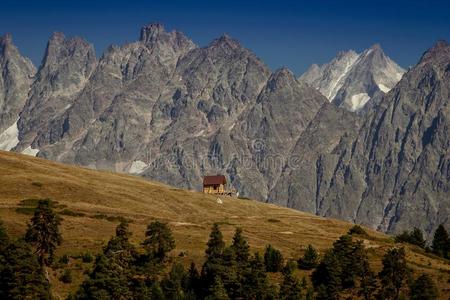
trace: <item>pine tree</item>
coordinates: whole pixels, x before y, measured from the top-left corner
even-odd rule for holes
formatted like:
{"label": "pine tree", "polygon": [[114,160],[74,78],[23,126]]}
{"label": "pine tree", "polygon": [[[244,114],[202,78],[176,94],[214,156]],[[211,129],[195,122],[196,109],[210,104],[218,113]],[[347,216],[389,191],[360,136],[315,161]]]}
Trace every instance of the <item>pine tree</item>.
{"label": "pine tree", "polygon": [[275,298],[274,292],[274,288],[270,286],[265,269],[265,265],[259,253],[255,253],[255,254],[249,263],[249,267],[244,274],[243,278],[242,289],[241,295],[245,295],[245,298],[250,299],[270,299]]}
{"label": "pine tree", "polygon": [[134,298],[130,289],[131,270],[124,266],[113,257],[108,257],[101,253],[96,259],[93,270],[90,274],[88,279],[85,280],[81,285],[77,293],[76,298],[85,300],[92,299],[130,299]]}
{"label": "pine tree", "polygon": [[129,226],[128,222],[121,222],[116,228],[116,236],[111,239],[103,250],[103,253],[108,256],[108,255],[113,254],[119,251],[127,250],[131,252],[134,252],[134,247],[129,241],[129,239],[132,235],[131,231],[129,231]]}
{"label": "pine tree", "polygon": [[382,287],[380,296],[384,299],[398,299],[401,290],[404,285],[408,275],[408,270],[406,262],[405,252],[404,248],[394,248],[389,250],[383,258],[382,262],[383,268],[379,274],[381,282],[381,287]]}
{"label": "pine tree", "polygon": [[242,268],[246,266],[248,262],[249,258],[249,246],[242,234],[242,230],[241,228],[237,228],[233,237],[233,241],[231,247],[231,249],[235,252],[236,260],[237,263],[240,268]]}
{"label": "pine tree", "polygon": [[41,265],[49,265],[52,261],[56,247],[61,244],[62,238],[58,228],[62,220],[53,211],[50,200],[40,200],[29,225],[25,237],[27,242],[31,243],[35,248]]}
{"label": "pine tree", "polygon": [[450,241],[449,236],[446,230],[442,224],[437,228],[437,229],[434,234],[433,242],[432,243],[432,247],[433,253],[434,253],[439,256],[446,258],[450,258]]}
{"label": "pine tree", "polygon": [[423,274],[415,280],[411,287],[411,300],[431,300],[438,299],[438,292],[436,286],[431,277],[427,274]]}
{"label": "pine tree", "polygon": [[269,272],[278,272],[282,270],[283,266],[283,257],[280,251],[270,245],[269,244],[266,248],[264,256],[264,260],[266,267],[266,271]]}
{"label": "pine tree", "polygon": [[223,236],[217,223],[214,223],[214,224],[211,230],[210,237],[210,238],[207,244],[207,248],[205,252],[206,252],[207,258],[213,258],[220,257],[225,247],[225,244],[223,240]]}
{"label": "pine tree", "polygon": [[355,283],[356,269],[357,267],[355,263],[356,262],[354,256],[355,250],[355,246],[350,235],[342,235],[338,240],[334,242],[333,247],[333,253],[337,256],[340,266],[341,273],[340,273],[342,288],[349,288],[353,287]]}
{"label": "pine tree", "polygon": [[39,263],[38,259],[33,253],[30,245],[23,240],[19,240],[9,244],[0,255],[0,299],[51,299],[51,295],[49,285],[43,274],[41,265]]}
{"label": "pine tree", "polygon": [[175,248],[175,242],[171,231],[167,224],[156,221],[148,225],[145,235],[146,235],[146,239],[144,240],[143,245],[147,252],[152,258],[157,258],[160,262],[164,262],[167,257],[167,254]]}
{"label": "pine tree", "polygon": [[191,262],[191,264],[189,268],[184,288],[187,293],[188,294],[192,295],[199,296],[201,292],[201,280],[200,275],[194,262]]}
{"label": "pine tree", "polygon": [[209,290],[214,284],[217,276],[221,281],[222,286],[223,285],[222,278],[219,277],[223,274],[223,253],[225,248],[225,244],[223,240],[223,237],[218,224],[214,224],[211,230],[210,238],[207,244],[206,255],[206,260],[203,265],[201,275],[203,288],[202,291],[202,295],[206,296],[209,292]]}
{"label": "pine tree", "polygon": [[341,279],[342,269],[339,259],[340,259],[333,250],[328,250],[325,254],[321,261],[312,274],[312,281],[314,286],[318,292],[317,299],[338,299],[338,294],[342,287],[342,283]]}
{"label": "pine tree", "polygon": [[308,245],[302,258],[299,259],[298,264],[299,268],[305,270],[310,270],[316,267],[319,261],[319,257],[317,252],[315,248],[311,245]]}
{"label": "pine tree", "polygon": [[360,280],[359,295],[363,297],[365,300],[369,300],[373,299],[376,291],[378,287],[377,286],[377,282],[375,273],[370,269],[369,261],[367,257],[362,260],[361,264],[361,268],[359,274]]}
{"label": "pine tree", "polygon": [[136,252],[135,247],[128,241],[132,234],[129,230],[127,222],[121,222],[116,228],[116,235],[112,237],[103,250],[103,254],[98,255],[94,263],[94,267],[88,278],[82,284],[76,296],[77,299],[133,299],[133,289],[142,294],[145,289],[141,286],[132,286],[133,280]]}
{"label": "pine tree", "polygon": [[214,283],[210,290],[210,295],[205,299],[209,300],[226,300],[230,299],[228,296],[227,292],[220,278],[221,277],[216,277],[214,281]]}
{"label": "pine tree", "polygon": [[422,231],[418,228],[414,227],[413,231],[410,234],[410,243],[418,246],[422,248],[426,247],[425,246],[425,240],[424,240]]}
{"label": "pine tree", "polygon": [[0,219],[0,256],[2,252],[8,246],[10,242],[9,237],[5,228],[3,225],[2,221]]}
{"label": "pine tree", "polygon": [[167,299],[171,299],[175,300],[180,299],[184,299],[185,295],[184,290],[185,283],[187,278],[183,265],[179,262],[175,262],[172,266],[171,270],[164,280],[162,281],[161,286],[164,294]]}
{"label": "pine tree", "polygon": [[283,274],[283,281],[280,287],[280,293],[279,298],[282,300],[293,300],[302,299],[302,291],[304,287],[300,282],[295,276],[293,273],[292,268],[288,267],[284,269]]}

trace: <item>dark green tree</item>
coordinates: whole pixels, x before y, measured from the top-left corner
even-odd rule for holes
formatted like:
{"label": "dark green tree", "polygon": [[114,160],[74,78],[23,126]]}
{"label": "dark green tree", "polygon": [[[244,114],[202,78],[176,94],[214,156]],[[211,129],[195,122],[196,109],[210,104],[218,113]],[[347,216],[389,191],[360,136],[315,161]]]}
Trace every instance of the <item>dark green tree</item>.
{"label": "dark green tree", "polygon": [[362,261],[361,263],[361,267],[358,274],[360,278],[359,295],[363,297],[366,300],[370,300],[374,299],[375,294],[378,287],[378,286],[375,273],[371,270],[369,262],[369,260],[366,256]]}
{"label": "dark green tree", "polygon": [[131,231],[129,230],[129,226],[128,222],[121,222],[116,228],[115,233],[115,237],[109,240],[107,244],[103,250],[103,253],[108,256],[113,254],[117,252],[126,250],[134,253],[134,247],[129,240],[132,235]]}
{"label": "dark green tree", "polygon": [[221,257],[222,253],[225,248],[225,244],[223,240],[223,236],[217,223],[214,223],[212,229],[211,228],[210,238],[207,244],[206,254],[207,258],[214,258]]}
{"label": "dark green tree", "polygon": [[224,286],[224,285],[221,280],[220,277],[216,277],[214,281],[214,283],[210,290],[210,295],[205,299],[209,300],[226,300],[230,299]]}
{"label": "dark green tree", "polygon": [[408,243],[414,245],[416,245],[422,248],[426,247],[425,246],[425,240],[423,239],[423,235],[422,231],[418,228],[414,227],[414,228],[411,232],[405,231],[399,235],[395,236],[395,242],[400,243]]}
{"label": "dark green tree", "polygon": [[187,279],[187,275],[182,264],[176,261],[172,266],[171,270],[169,273],[161,283],[161,287],[166,298],[176,300],[180,299],[180,300],[185,298],[184,286]]}
{"label": "dark green tree", "polygon": [[422,231],[418,228],[416,226],[410,234],[410,243],[418,246],[422,248],[426,247],[425,246],[425,240],[424,240]]}
{"label": "dark green tree", "polygon": [[357,272],[357,264],[358,262],[355,258],[355,246],[350,235],[342,235],[338,240],[334,242],[333,247],[333,251],[338,259],[340,266],[341,273],[340,274],[342,287],[343,289],[350,288],[354,287],[355,283],[355,279]]}
{"label": "dark green tree", "polygon": [[435,254],[442,257],[446,258],[450,258],[450,241],[448,233],[442,224],[438,226],[438,227],[434,234],[432,245],[432,249]]}
{"label": "dark green tree", "polygon": [[192,262],[187,273],[187,277],[186,279],[184,288],[188,295],[191,295],[191,299],[193,294],[196,297],[200,295],[201,293],[201,280],[200,275],[194,262]]}
{"label": "dark green tree", "polygon": [[264,262],[266,267],[266,271],[269,272],[278,272],[282,270],[283,266],[283,257],[280,251],[270,245],[269,244],[266,248],[264,256]]}
{"label": "dark green tree", "polygon": [[303,256],[303,257],[298,260],[298,267],[301,269],[306,270],[310,270],[314,268],[318,265],[319,261],[319,256],[316,250],[312,245],[308,245]]}
{"label": "dark green tree", "polygon": [[40,200],[29,225],[25,237],[27,242],[33,245],[36,253],[39,259],[39,262],[42,266],[51,264],[53,258],[55,249],[62,243],[62,237],[59,231],[59,227],[61,220],[59,216],[55,214],[51,206],[51,201],[47,199],[48,200]]}
{"label": "dark green tree", "polygon": [[255,253],[252,259],[251,257],[249,264],[249,268],[245,272],[243,277],[242,290],[241,294],[245,296],[246,299],[274,299],[276,295],[275,287],[270,286],[269,281],[266,274],[265,265],[259,253]]}
{"label": "dark green tree", "polygon": [[415,280],[411,287],[411,300],[433,300],[438,299],[438,291],[436,286],[434,282],[431,277],[427,274],[423,274]]}
{"label": "dark green tree", "polygon": [[34,255],[30,246],[30,245],[23,240],[19,240],[9,244],[0,255],[0,299],[11,299],[15,300],[28,299],[51,299],[51,295],[49,285],[43,274],[41,265],[39,264],[38,257]]}
{"label": "dark green tree", "polygon": [[339,258],[333,250],[328,250],[312,274],[312,281],[315,288],[318,293],[317,298],[320,299],[338,299],[338,294],[342,287],[341,274],[342,276],[342,268],[340,263]]}
{"label": "dark green tree", "polygon": [[202,282],[202,295],[205,296],[209,294],[211,288],[215,283],[216,277],[220,279],[221,284],[224,285],[221,277],[224,272],[224,259],[223,255],[225,248],[225,244],[223,240],[223,236],[217,223],[212,226],[209,240],[207,243],[206,256],[206,260],[203,265],[201,274]]}
{"label": "dark green tree", "polygon": [[359,225],[355,225],[349,229],[348,234],[350,235],[354,235],[354,234],[358,235],[362,235],[367,236],[367,232]]}
{"label": "dark green tree", "polygon": [[167,224],[156,221],[148,225],[145,235],[146,235],[146,239],[144,240],[143,245],[147,252],[150,256],[157,259],[161,262],[164,262],[167,257],[168,253],[175,248],[175,241],[173,237],[172,232]]}
{"label": "dark green tree", "polygon": [[249,258],[249,246],[245,238],[243,237],[241,228],[237,228],[233,237],[231,248],[234,251],[237,263],[240,268],[244,267],[247,265]]}
{"label": "dark green tree", "polygon": [[1,220],[0,221],[0,256],[3,250],[9,245],[10,241],[9,237],[5,228]]}
{"label": "dark green tree", "polygon": [[388,251],[383,258],[382,263],[383,267],[379,275],[381,282],[381,287],[380,296],[384,299],[398,299],[400,294],[401,289],[404,287],[408,276],[408,270],[406,260],[406,256],[404,248],[393,248]]}
{"label": "dark green tree", "polygon": [[307,287],[303,285],[293,273],[293,269],[289,267],[285,267],[283,271],[283,280],[281,284],[280,289],[279,299],[284,300],[293,300],[302,299],[303,297],[302,290]]}
{"label": "dark green tree", "polygon": [[121,222],[116,228],[116,235],[112,237],[103,250],[103,254],[98,255],[94,263],[94,267],[88,278],[82,283],[76,296],[77,299],[130,299],[135,298],[132,291],[138,290],[140,295],[145,294],[145,287],[141,286],[133,286],[133,281],[136,251],[134,247],[129,241],[131,234],[128,228],[128,222]]}

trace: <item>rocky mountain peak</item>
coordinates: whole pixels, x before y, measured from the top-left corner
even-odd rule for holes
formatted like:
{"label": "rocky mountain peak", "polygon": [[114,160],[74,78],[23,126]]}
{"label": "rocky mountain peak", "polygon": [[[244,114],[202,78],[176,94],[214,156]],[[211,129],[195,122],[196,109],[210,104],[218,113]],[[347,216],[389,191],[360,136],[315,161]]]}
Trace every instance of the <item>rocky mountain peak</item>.
{"label": "rocky mountain peak", "polygon": [[283,87],[290,86],[296,81],[294,74],[288,69],[288,68],[284,67],[277,70],[270,76],[268,81],[267,86],[270,89],[275,89]]}
{"label": "rocky mountain peak", "polygon": [[161,34],[165,33],[165,29],[163,24],[159,23],[152,23],[150,24],[145,26],[141,28],[140,38],[140,42],[141,41],[147,44],[147,43],[151,43],[155,41]]}
{"label": "rocky mountain peak", "polygon": [[422,56],[420,60],[419,64],[424,63],[426,63],[432,61],[444,59],[444,60],[450,56],[450,46],[447,41],[443,40],[438,40],[434,45],[434,46],[427,50]]}
{"label": "rocky mountain peak", "polygon": [[0,46],[1,46],[5,47],[4,46],[12,44],[12,38],[11,34],[8,33],[2,36],[0,36]]}
{"label": "rocky mountain peak", "polygon": [[225,48],[229,48],[234,50],[242,47],[239,41],[238,40],[233,38],[227,34],[223,34],[222,36],[214,40],[210,45],[210,47],[216,48],[218,47]]}

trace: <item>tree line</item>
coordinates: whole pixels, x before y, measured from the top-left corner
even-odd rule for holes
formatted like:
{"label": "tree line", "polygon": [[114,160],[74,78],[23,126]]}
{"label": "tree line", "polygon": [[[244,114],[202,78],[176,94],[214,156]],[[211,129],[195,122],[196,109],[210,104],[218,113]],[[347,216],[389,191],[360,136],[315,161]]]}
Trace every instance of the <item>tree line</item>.
{"label": "tree line", "polygon": [[[407,264],[405,250],[401,246],[388,249],[382,260],[382,269],[377,274],[370,266],[368,252],[363,243],[353,236],[366,234],[361,227],[355,226],[333,243],[332,247],[321,255],[312,245],[308,245],[302,257],[297,260],[285,259],[280,251],[271,245],[267,245],[263,254],[252,253],[241,228],[237,228],[230,245],[226,245],[218,223],[213,225],[206,246],[204,263],[198,267],[193,261],[187,269],[179,260],[169,255],[175,248],[175,241],[168,224],[156,221],[149,224],[145,232],[145,239],[137,246],[130,242],[131,233],[127,222],[123,221],[116,227],[115,234],[95,258],[92,268],[76,292],[70,295],[68,299],[247,299],[343,299],[360,298],[368,300],[375,299],[438,299],[437,289],[431,277],[426,273],[414,278]],[[47,269],[54,264],[54,254],[57,247],[63,241],[59,229],[61,219],[54,213],[50,200],[41,200],[38,204],[24,237],[12,241],[0,222],[0,299],[52,299],[51,287]],[[443,226],[436,231],[432,247],[434,252],[444,257],[448,254],[448,235]],[[310,270],[300,279],[297,269]],[[280,273],[280,279],[274,282],[270,273]]]}

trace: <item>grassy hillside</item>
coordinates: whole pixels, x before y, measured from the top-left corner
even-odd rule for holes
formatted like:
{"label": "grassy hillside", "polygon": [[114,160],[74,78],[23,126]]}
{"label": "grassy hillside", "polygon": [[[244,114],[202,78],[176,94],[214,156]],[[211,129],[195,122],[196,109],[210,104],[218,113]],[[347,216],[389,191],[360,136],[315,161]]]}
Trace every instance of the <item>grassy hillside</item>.
{"label": "grassy hillside", "polygon": [[[62,231],[64,242],[58,250],[57,255],[67,254],[73,256],[88,252],[96,254],[112,235],[120,217],[132,220],[133,239],[136,243],[143,240],[146,224],[156,219],[168,222],[174,233],[177,245],[174,256],[184,253],[182,260],[202,262],[205,248],[211,226],[215,222],[219,222],[227,242],[229,242],[236,226],[242,227],[253,251],[261,251],[269,243],[281,250],[286,257],[298,258],[309,243],[322,251],[331,246],[334,240],[348,231],[352,224],[337,220],[323,218],[289,209],[261,203],[256,201],[222,197],[222,204],[217,203],[217,197],[191,191],[182,190],[128,175],[96,171],[57,163],[9,152],[0,152],[0,216],[11,235],[19,235],[23,233],[30,216],[23,201],[27,199],[48,198],[58,202],[58,211],[63,213]],[[413,247],[407,247],[408,261],[415,272],[426,272],[432,274],[441,290],[441,296],[446,300],[449,296],[450,264]],[[382,256],[387,249],[393,246],[392,239],[384,234],[369,230],[369,237],[365,238],[365,244],[369,249],[374,269],[379,270]],[[90,267],[77,259],[70,259],[70,265],[76,275],[73,284],[63,284],[56,279],[59,271],[55,269],[53,286],[56,294],[65,297],[70,290],[74,290],[83,277],[83,271]]]}

